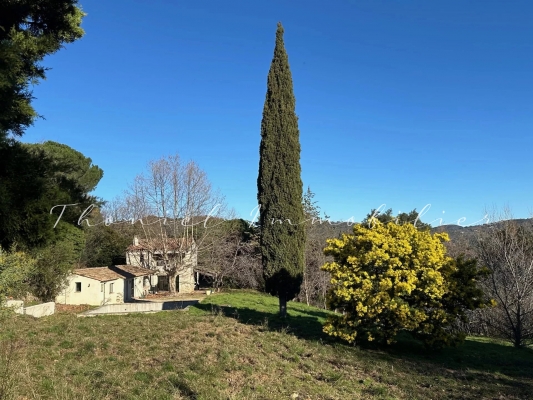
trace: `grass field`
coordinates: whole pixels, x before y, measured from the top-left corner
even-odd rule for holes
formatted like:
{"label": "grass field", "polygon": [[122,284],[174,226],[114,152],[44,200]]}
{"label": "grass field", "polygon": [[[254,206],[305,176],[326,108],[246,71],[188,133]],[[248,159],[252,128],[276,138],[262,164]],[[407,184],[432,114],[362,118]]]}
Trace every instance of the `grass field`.
{"label": "grass field", "polygon": [[233,292],[209,296],[201,304],[186,311],[78,318],[74,314],[64,313],[41,319],[22,316],[5,321],[0,329],[0,399],[299,399],[533,399],[533,350],[527,349],[517,350],[507,345],[471,338],[461,347],[428,354],[420,344],[406,337],[389,349],[353,347],[331,341],[321,333],[321,325],[327,314],[321,310],[290,302],[288,321],[281,321],[277,316],[277,298],[251,292]]}

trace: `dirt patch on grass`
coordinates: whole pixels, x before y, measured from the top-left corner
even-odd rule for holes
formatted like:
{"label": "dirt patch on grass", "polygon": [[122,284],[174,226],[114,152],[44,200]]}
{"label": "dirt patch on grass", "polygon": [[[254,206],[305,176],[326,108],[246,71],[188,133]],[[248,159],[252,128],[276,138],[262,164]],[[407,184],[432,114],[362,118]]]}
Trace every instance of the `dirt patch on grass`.
{"label": "dirt patch on grass", "polygon": [[57,314],[76,314],[84,312],[89,310],[96,307],[94,307],[89,305],[73,305],[57,304],[56,302],[55,309]]}
{"label": "dirt patch on grass", "polygon": [[176,293],[173,295],[169,292],[165,292],[161,291],[156,294],[149,294],[145,296],[142,300],[146,300],[158,302],[176,301],[195,300],[200,300],[206,297],[206,293],[202,290],[203,291],[196,291],[192,293]]}

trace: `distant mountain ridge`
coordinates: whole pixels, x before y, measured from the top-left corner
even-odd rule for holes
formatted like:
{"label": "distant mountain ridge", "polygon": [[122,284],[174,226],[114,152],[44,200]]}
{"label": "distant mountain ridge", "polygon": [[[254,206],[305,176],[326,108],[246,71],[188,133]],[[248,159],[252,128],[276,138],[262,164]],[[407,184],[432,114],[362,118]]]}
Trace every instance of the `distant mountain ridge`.
{"label": "distant mountain ridge", "polygon": [[[478,234],[484,233],[489,228],[496,227],[505,221],[497,221],[489,223],[470,226],[462,226],[454,224],[443,225],[431,228],[430,233],[440,233],[444,232],[448,234],[451,242],[461,242],[466,244],[470,247],[476,243]],[[330,238],[336,238],[343,234],[352,234],[355,223],[343,221],[331,221],[324,219],[315,221],[312,225],[313,234],[325,239]],[[519,225],[529,225],[533,227],[533,218],[527,219],[512,219]]]}
{"label": "distant mountain ridge", "polygon": [[[471,246],[477,242],[477,236],[492,228],[500,225],[505,221],[498,221],[470,226],[462,226],[454,224],[443,225],[431,228],[430,233],[440,233],[444,232],[448,234],[451,242],[461,242]],[[337,237],[343,233],[349,234],[353,233],[353,224],[338,221],[334,222],[323,221],[322,224],[317,223],[314,225],[316,230],[320,231],[323,236],[332,238]],[[533,218],[526,219],[511,219],[519,225],[528,225],[533,227]]]}
{"label": "distant mountain ridge", "polygon": [[[456,240],[467,239],[468,242],[475,241],[477,234],[484,232],[488,229],[493,227],[497,227],[506,221],[497,221],[494,222],[483,224],[463,227],[463,226],[453,224],[447,225],[438,226],[431,229],[431,233],[439,233],[443,232],[448,233],[451,241]],[[519,225],[533,225],[533,217],[528,219],[513,219],[511,220]]]}

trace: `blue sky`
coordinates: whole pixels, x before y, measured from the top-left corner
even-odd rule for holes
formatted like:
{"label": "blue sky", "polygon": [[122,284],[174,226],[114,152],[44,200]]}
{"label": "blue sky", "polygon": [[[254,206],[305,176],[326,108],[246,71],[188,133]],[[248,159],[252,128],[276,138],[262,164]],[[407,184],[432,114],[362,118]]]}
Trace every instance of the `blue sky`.
{"label": "blue sky", "polygon": [[282,21],[292,74],[300,132],[303,187],[310,186],[320,207],[334,220],[361,220],[372,209],[384,204],[396,212],[427,208],[422,220],[449,223],[473,224],[483,218],[485,209],[510,207],[516,218],[527,218],[533,213],[532,183],[533,106],[533,2],[398,1],[204,1],[81,0],[86,16],[83,23],[85,37],[46,59],[47,79],[34,88],[36,110],[46,117],[27,130],[23,142],[51,140],[64,143],[85,154],[105,171],[95,194],[108,200],[120,194],[149,161],[178,152],[183,159],[197,161],[239,216],[249,220],[256,203],[261,118],[266,89],[266,79],[272,57],[277,21]]}

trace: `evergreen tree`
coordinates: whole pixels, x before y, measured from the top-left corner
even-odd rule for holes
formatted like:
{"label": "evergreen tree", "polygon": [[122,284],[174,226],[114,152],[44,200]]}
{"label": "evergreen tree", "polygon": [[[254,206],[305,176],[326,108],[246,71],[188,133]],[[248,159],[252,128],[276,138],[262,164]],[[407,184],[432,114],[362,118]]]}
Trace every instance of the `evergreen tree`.
{"label": "evergreen tree", "polygon": [[317,201],[313,201],[315,193],[311,191],[309,185],[306,192],[303,196],[303,205],[304,213],[306,220],[311,220],[307,222],[307,226],[313,226],[313,222],[319,221],[320,217],[320,208],[317,204]]}
{"label": "evergreen tree", "polygon": [[61,49],[65,44],[73,42],[81,38],[84,32],[80,25],[84,14],[79,5],[77,0],[23,0],[9,1],[2,0],[0,4],[0,141],[5,140],[10,133],[15,137],[21,136],[26,128],[32,125],[38,115],[31,105],[33,98],[32,87],[47,76],[45,74],[48,69],[41,64],[42,60]]}
{"label": "evergreen tree", "polygon": [[268,76],[266,100],[264,106],[261,128],[260,160],[258,182],[258,200],[260,208],[260,220],[261,230],[260,243],[266,292],[279,297],[280,313],[282,317],[286,316],[286,303],[298,294],[303,277],[305,238],[304,213],[302,203],[302,183],[301,178],[299,133],[295,108],[292,79],[287,56],[284,46],[282,25],[278,22],[274,54]]}
{"label": "evergreen tree", "polygon": [[390,222],[394,222],[397,224],[411,224],[415,226],[420,230],[431,230],[431,225],[420,220],[420,214],[414,209],[408,213],[400,213],[395,217],[392,213],[392,209],[390,208],[383,212],[382,212],[373,208],[369,214],[368,214],[362,222],[362,224],[372,227],[376,221],[378,221],[383,224],[386,224]]}
{"label": "evergreen tree", "polygon": [[78,220],[85,209],[92,204],[99,204],[100,200],[89,193],[96,187],[104,172],[97,166],[92,164],[92,160],[81,153],[65,145],[50,141],[38,144],[28,144],[10,140],[6,142],[0,142],[0,246],[6,250],[16,243],[23,250],[46,246],[58,240],[59,229],[54,228],[63,207],[56,207],[51,215],[50,210],[56,205],[76,204],[78,205],[65,207],[61,220],[78,227]]}

